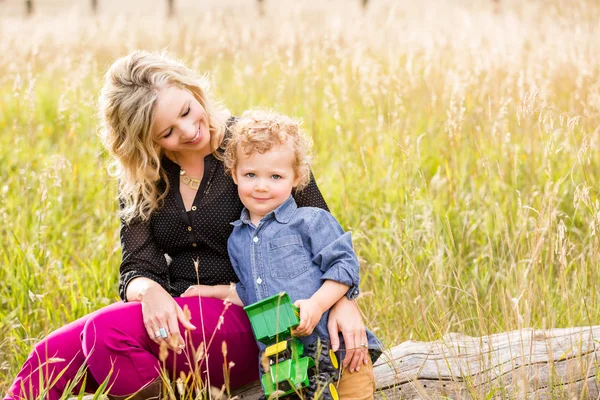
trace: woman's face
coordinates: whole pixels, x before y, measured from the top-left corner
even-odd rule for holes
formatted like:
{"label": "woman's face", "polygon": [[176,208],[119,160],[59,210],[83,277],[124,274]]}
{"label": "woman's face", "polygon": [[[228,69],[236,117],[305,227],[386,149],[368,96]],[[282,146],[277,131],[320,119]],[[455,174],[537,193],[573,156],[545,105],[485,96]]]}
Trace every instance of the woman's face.
{"label": "woman's face", "polygon": [[206,111],[203,107],[189,91],[175,86],[168,86],[160,90],[154,112],[154,121],[152,134],[153,140],[165,150],[178,153],[210,153],[210,134]]}

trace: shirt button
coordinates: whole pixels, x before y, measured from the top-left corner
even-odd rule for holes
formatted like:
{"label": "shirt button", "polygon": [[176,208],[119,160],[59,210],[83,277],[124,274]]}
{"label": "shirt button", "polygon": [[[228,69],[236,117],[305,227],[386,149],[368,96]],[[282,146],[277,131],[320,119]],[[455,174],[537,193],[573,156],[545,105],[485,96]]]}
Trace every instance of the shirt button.
{"label": "shirt button", "polygon": [[257,284],[261,284],[262,283],[262,279],[260,277],[256,280]]}
{"label": "shirt button", "polygon": [[259,241],[259,238],[255,236],[253,239],[253,242],[256,243]]}
{"label": "shirt button", "polygon": [[190,231],[192,231],[192,227],[190,226],[188,226],[187,230]]}
{"label": "shirt button", "polygon": [[197,207],[196,206],[192,206],[191,210],[194,211],[198,210],[197,209]]}
{"label": "shirt button", "polygon": [[194,247],[197,247],[197,244],[196,243],[192,243],[193,248]]}

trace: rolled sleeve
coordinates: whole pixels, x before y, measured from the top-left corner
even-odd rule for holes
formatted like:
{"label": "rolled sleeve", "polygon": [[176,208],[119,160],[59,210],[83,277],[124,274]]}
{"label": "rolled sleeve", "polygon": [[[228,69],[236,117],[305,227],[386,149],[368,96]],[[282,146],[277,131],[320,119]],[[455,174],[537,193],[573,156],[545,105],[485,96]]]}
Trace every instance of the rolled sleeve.
{"label": "rolled sleeve", "polygon": [[357,298],[359,292],[358,288],[360,283],[359,266],[359,262],[352,246],[351,234],[348,232],[345,233],[335,218],[329,213],[319,209],[311,222],[309,236],[313,253],[313,262],[320,266],[323,273],[322,280],[332,280],[343,284],[350,287],[346,295],[349,299]]}
{"label": "rolled sleeve", "polygon": [[345,296],[350,300],[354,300],[355,299],[359,296],[360,292],[359,285],[350,287]]}

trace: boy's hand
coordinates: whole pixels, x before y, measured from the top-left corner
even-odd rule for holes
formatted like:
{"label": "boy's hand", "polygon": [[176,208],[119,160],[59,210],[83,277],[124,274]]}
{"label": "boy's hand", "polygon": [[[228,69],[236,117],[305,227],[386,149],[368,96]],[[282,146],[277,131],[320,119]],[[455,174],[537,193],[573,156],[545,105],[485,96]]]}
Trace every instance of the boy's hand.
{"label": "boy's hand", "polygon": [[320,320],[323,313],[324,312],[316,301],[311,298],[311,299],[298,300],[293,304],[300,309],[300,324],[294,329],[292,333],[297,336],[307,336],[311,334]]}

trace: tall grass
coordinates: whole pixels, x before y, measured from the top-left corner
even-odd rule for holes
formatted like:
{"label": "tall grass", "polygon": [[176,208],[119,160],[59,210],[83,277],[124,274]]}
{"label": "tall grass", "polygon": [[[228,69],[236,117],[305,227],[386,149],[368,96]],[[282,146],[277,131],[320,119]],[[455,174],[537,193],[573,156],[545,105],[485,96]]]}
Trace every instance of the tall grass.
{"label": "tall grass", "polygon": [[[102,2],[98,18],[89,17],[85,9],[47,0],[38,7],[39,15],[25,21],[13,4],[0,3],[0,246],[0,393],[5,391],[34,343],[55,328],[116,300],[120,254],[116,210],[116,185],[105,172],[106,158],[97,136],[96,101],[103,73],[112,60],[135,49],[166,49],[200,71],[210,71],[214,93],[235,115],[252,106],[267,106],[304,119],[304,127],[313,135],[316,147],[315,176],[332,211],[345,228],[352,230],[356,250],[363,262],[361,306],[370,327],[390,346],[409,339],[430,341],[450,331],[478,335],[525,327],[559,327],[596,324],[600,319],[599,289],[600,257],[600,204],[598,197],[600,174],[600,8],[593,2],[527,1],[478,2],[458,0],[448,2],[374,1],[363,15],[357,1],[267,2],[267,16],[259,18],[253,2],[178,2],[180,17],[166,21],[163,8],[142,7],[141,2]],[[142,18],[130,18],[137,6],[144,11]]]}

